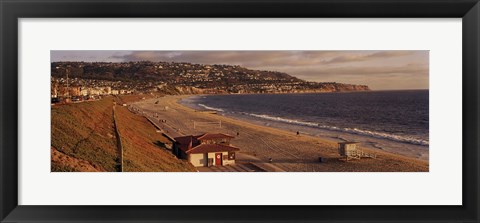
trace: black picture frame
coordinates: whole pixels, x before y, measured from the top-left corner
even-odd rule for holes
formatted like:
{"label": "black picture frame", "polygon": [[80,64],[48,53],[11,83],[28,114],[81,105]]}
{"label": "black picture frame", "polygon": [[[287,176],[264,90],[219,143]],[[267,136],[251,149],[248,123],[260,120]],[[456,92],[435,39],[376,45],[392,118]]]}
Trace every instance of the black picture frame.
{"label": "black picture frame", "polygon": [[[365,1],[351,0],[243,0],[145,0],[141,1],[129,0],[110,1],[78,0],[0,0],[1,27],[0,80],[0,134],[0,222],[174,222],[373,222],[479,222],[479,142],[479,106],[480,6],[477,0],[369,0]],[[267,18],[325,17],[344,18],[462,18],[463,52],[462,96],[463,122],[463,205],[459,206],[41,206],[30,206],[18,205],[18,94],[18,18],[75,18],[77,17],[89,18],[178,17],[202,17],[221,18],[234,17]]]}

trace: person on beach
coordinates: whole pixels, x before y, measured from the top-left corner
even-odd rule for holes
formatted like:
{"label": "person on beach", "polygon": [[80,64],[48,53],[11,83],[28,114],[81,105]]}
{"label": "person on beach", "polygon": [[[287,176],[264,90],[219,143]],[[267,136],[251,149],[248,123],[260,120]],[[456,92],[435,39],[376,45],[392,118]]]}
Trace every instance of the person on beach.
{"label": "person on beach", "polygon": [[297,131],[296,133],[297,137],[299,135],[299,131]]}

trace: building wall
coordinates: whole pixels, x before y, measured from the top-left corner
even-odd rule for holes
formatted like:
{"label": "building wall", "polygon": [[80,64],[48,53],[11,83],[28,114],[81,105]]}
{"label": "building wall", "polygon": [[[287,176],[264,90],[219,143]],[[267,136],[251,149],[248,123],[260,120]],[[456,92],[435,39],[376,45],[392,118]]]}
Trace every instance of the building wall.
{"label": "building wall", "polygon": [[215,153],[208,153],[208,158],[214,159],[213,160],[213,165],[216,166],[217,164],[216,165]]}
{"label": "building wall", "polygon": [[223,156],[225,157],[223,161],[223,165],[231,165],[235,164],[235,160],[228,160],[228,152],[223,152]]}
{"label": "building wall", "polygon": [[207,166],[207,160],[205,156],[205,154],[189,154],[188,157],[189,162],[192,163],[193,166],[198,167],[203,166]]}
{"label": "building wall", "polygon": [[[235,161],[233,160],[228,160],[228,158],[224,159],[223,157],[226,156],[228,157],[228,152],[222,152],[223,166],[224,165],[230,165],[235,163]],[[211,153],[208,153],[208,158],[213,158],[213,165],[216,165],[215,152]]]}
{"label": "building wall", "polygon": [[223,165],[231,165],[235,164],[235,160],[230,160],[226,159],[226,161],[224,158],[223,163]]}
{"label": "building wall", "polygon": [[[208,160],[209,158],[213,159],[213,166],[217,166],[216,165],[215,151],[211,153],[205,154],[188,154],[187,157],[183,157],[180,153],[180,158],[186,159],[196,167],[207,166],[208,166]],[[228,152],[222,152],[223,165],[231,165],[235,164],[235,160],[228,160]],[[175,152],[175,147],[174,150]]]}

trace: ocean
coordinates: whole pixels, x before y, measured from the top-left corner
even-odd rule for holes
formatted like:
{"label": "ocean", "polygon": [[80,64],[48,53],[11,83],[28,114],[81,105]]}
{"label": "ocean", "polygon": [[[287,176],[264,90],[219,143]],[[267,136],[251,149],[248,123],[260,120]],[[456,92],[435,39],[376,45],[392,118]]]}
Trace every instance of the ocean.
{"label": "ocean", "polygon": [[180,103],[198,110],[214,110],[223,115],[259,124],[315,136],[332,139],[336,141],[358,141],[364,146],[428,160],[429,132],[429,90],[406,90],[404,91],[381,91],[334,93],[297,94],[259,94],[195,96],[184,99]]}

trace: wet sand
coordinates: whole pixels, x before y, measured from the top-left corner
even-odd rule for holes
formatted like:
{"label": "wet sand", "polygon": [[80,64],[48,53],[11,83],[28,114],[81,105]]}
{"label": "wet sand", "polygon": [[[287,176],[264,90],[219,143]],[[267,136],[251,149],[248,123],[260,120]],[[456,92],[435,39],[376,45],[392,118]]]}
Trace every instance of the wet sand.
{"label": "wet sand", "polygon": [[[250,162],[262,165],[268,164],[273,165],[280,170],[291,172],[415,172],[428,172],[428,161],[413,158],[360,147],[365,152],[377,154],[377,159],[363,158],[359,160],[351,160],[347,162],[340,160],[336,142],[305,135],[265,126],[250,123],[222,116],[213,112],[197,111],[182,105],[176,102],[186,96],[167,96],[160,98],[143,100],[132,105],[152,115],[157,115],[159,119],[163,119],[173,135],[195,135],[207,132],[214,133],[225,133],[236,137],[231,142],[233,146],[239,147],[243,155],[237,156],[237,162]],[[319,157],[323,157],[325,162],[319,163]],[[271,157],[272,162],[268,162]]]}

